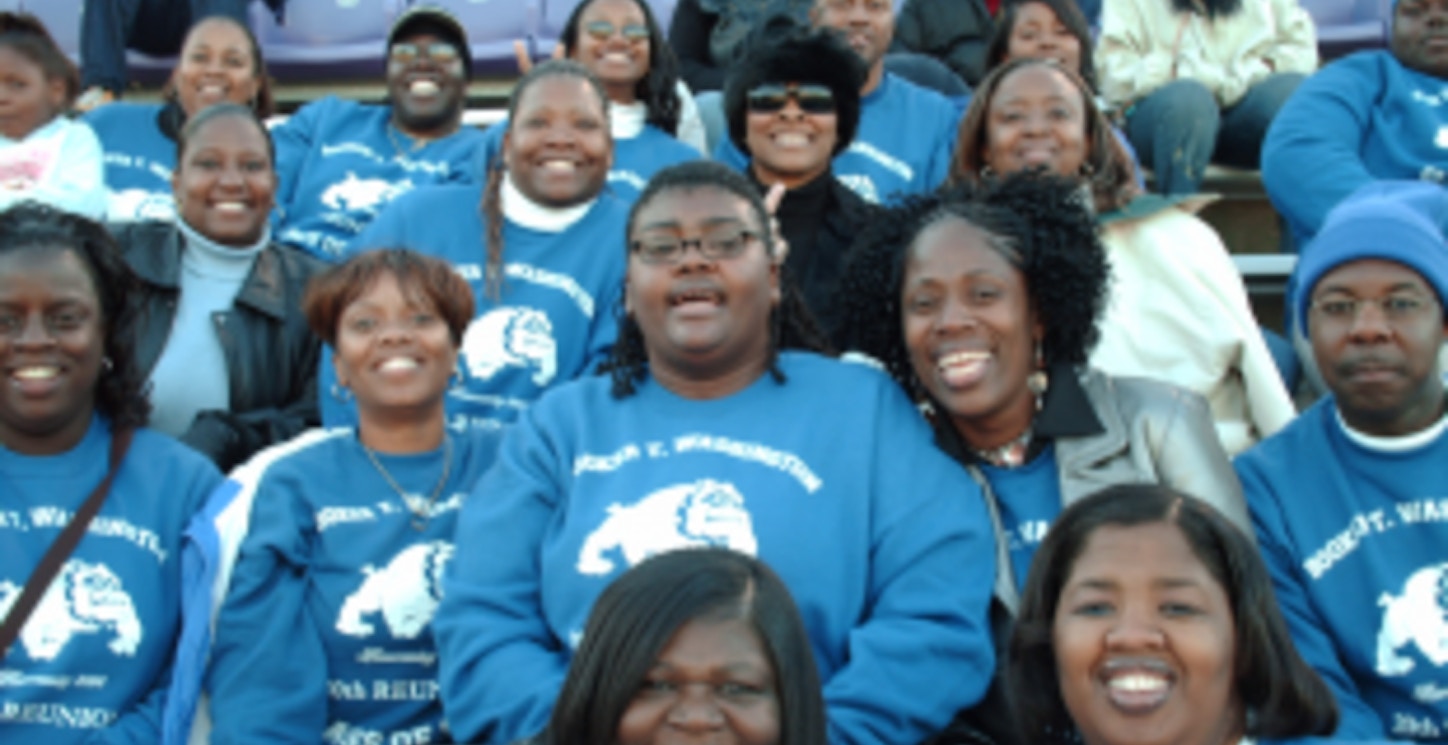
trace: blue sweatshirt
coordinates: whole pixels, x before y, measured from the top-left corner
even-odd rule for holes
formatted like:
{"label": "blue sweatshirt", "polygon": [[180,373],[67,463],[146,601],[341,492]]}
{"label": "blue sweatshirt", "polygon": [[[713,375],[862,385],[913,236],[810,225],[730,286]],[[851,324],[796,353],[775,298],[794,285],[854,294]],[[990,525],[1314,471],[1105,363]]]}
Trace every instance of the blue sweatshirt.
{"label": "blue sweatshirt", "polygon": [[587,378],[556,389],[537,402],[505,436],[497,466],[482,479],[459,521],[460,542],[435,622],[444,706],[458,741],[504,743],[539,732],[545,724],[594,601],[611,581],[649,555],[686,546],[719,545],[758,556],[778,571],[799,605],[815,651],[829,714],[829,741],[835,745],[918,742],[982,695],[995,667],[986,613],[995,574],[994,545],[980,492],[963,470],[934,446],[929,428],[893,382],[873,369],[802,353],[785,353],[780,361],[787,383],[765,375],[738,393],[716,400],[685,400],[649,379],[630,398],[614,399],[609,378]]}
{"label": "blue sweatshirt", "polygon": [[[75,743],[159,743],[162,714],[181,617],[182,576],[180,550],[183,528],[222,478],[210,461],[163,434],[139,429],[103,505],[73,554],[69,557],[0,666],[0,742],[63,745]],[[25,456],[0,447],[0,616],[6,614],[43,555],[109,469],[110,423],[97,415],[77,446],[54,456]]]}
{"label": "blue sweatshirt", "polygon": [[[614,143],[613,164],[607,176],[609,187],[614,195],[630,205],[635,201],[654,174],[668,166],[701,158],[699,152],[653,125],[646,125],[637,136],[629,138],[615,138]],[[478,173],[485,173],[488,166],[500,151],[507,124],[506,119],[497,123],[485,131],[483,143],[480,148]]]}
{"label": "blue sweatshirt", "polygon": [[1288,222],[1300,249],[1317,233],[1329,211],[1360,186],[1378,179],[1419,179],[1442,183],[1448,175],[1448,81],[1406,68],[1387,51],[1377,50],[1352,54],[1324,66],[1298,88],[1274,118],[1262,147],[1262,178],[1271,201]]}
{"label": "blue sweatshirt", "polygon": [[[216,625],[216,637],[207,678],[215,745],[266,743],[428,743],[438,741],[442,711],[437,696],[436,651],[430,624],[440,596],[442,573],[454,556],[453,536],[458,515],[472,487],[494,459],[498,434],[473,428],[449,432],[450,445],[416,455],[374,454],[381,468],[374,464],[351,429],[315,431],[269,450],[235,473],[215,499],[250,506],[251,516]],[[384,477],[382,470],[408,494],[406,503]],[[224,586],[226,577],[212,574]]]}
{"label": "blue sweatshirt", "polygon": [[1448,432],[1401,453],[1366,447],[1348,436],[1329,396],[1235,461],[1279,602],[1298,650],[1335,693],[1341,716],[1335,739],[1448,740],[1448,540]]}
{"label": "blue sweatshirt", "polygon": [[163,105],[118,102],[95,108],[86,114],[82,119],[93,129],[102,146],[108,195],[107,220],[123,222],[157,219],[169,221],[175,218],[171,179],[176,160],[177,143],[162,132],[159,121]]}
{"label": "blue sweatshirt", "polygon": [[422,185],[471,182],[482,131],[466,125],[450,136],[430,141],[419,148],[414,140],[390,124],[391,107],[364,104],[328,96],[305,106],[271,132],[276,146],[278,181],[276,238],[280,242],[296,246],[324,260],[336,261],[346,248],[392,200]]}
{"label": "blue sweatshirt", "polygon": [[[487,294],[485,228],[480,209],[482,185],[423,188],[402,198],[388,208],[357,241],[349,253],[381,247],[405,247],[449,261],[474,289],[477,315],[464,334],[460,351],[458,383],[448,393],[449,418],[466,417],[471,423],[496,428],[511,421],[545,390],[590,371],[605,358],[617,335],[617,316],[626,264],[624,241],[628,207],[605,193],[581,219],[559,234],[535,230],[504,220],[504,276],[501,303]],[[330,427],[356,420],[350,400],[337,385],[329,348],[318,366],[322,421]]]}
{"label": "blue sweatshirt", "polygon": [[[941,94],[921,87],[887,72],[877,88],[862,100],[860,122],[854,139],[847,149],[835,157],[832,164],[834,175],[870,203],[897,202],[902,196],[931,192],[947,178],[961,111]],[[726,136],[716,148],[713,158],[743,173],[749,160]]]}

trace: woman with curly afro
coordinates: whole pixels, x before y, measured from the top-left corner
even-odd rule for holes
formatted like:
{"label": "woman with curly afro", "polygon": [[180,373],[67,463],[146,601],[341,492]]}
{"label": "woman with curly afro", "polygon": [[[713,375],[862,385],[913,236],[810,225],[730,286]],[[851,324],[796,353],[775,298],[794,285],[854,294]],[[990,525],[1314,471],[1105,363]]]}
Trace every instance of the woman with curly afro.
{"label": "woman with curly afro", "polygon": [[[1108,266],[1091,211],[1075,181],[1045,175],[1019,174],[977,185],[965,184],[913,199],[875,219],[851,251],[841,287],[851,349],[876,358],[927,414],[939,447],[965,467],[984,492],[996,539],[997,565],[994,617],[999,635],[1013,617],[1035,548],[1065,506],[1108,485],[1157,482],[1202,497],[1247,531],[1251,529],[1240,487],[1213,430],[1209,407],[1200,395],[1162,382],[1107,375],[1087,365],[1107,295]],[[984,728],[997,740],[1013,741],[986,703],[954,725]]]}

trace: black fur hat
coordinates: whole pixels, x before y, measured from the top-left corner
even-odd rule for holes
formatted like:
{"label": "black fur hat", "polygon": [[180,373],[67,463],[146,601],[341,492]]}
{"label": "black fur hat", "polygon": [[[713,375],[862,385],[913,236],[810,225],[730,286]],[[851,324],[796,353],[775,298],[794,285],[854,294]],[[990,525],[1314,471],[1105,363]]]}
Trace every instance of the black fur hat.
{"label": "black fur hat", "polygon": [[863,61],[835,31],[827,29],[809,29],[787,15],[776,15],[767,20],[750,38],[745,51],[726,83],[723,99],[723,106],[731,140],[744,154],[749,152],[746,140],[747,94],[749,90],[764,83],[798,83],[821,84],[830,88],[835,100],[837,120],[837,140],[834,150],[836,155],[848,147],[858,128],[861,105],[861,88],[867,79],[867,69]]}

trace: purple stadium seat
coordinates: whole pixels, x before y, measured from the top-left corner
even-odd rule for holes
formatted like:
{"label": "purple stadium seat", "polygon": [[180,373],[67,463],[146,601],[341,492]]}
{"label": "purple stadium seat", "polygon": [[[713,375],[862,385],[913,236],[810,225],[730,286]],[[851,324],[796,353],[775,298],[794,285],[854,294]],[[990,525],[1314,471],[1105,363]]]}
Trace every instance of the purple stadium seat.
{"label": "purple stadium seat", "polygon": [[22,11],[32,14],[42,22],[60,47],[74,60],[78,62],[80,17],[83,0],[0,0],[0,11]]}
{"label": "purple stadium seat", "polygon": [[1324,60],[1332,59],[1354,51],[1365,49],[1386,47],[1392,10],[1390,0],[1301,0],[1303,8],[1311,15],[1316,25],[1319,49]]}
{"label": "purple stadium seat", "polygon": [[392,22],[406,5],[405,0],[292,0],[286,4],[283,21],[279,24],[276,19],[263,5],[253,4],[252,23],[271,74],[291,80],[300,77],[372,77],[380,80],[384,74],[385,41]]}
{"label": "purple stadium seat", "polygon": [[[582,0],[546,0],[541,29],[542,34],[550,39],[557,39],[565,23],[575,7],[581,4]],[[677,4],[677,0],[646,0],[666,35],[674,8]]]}
{"label": "purple stadium seat", "polygon": [[514,40],[523,40],[532,44],[536,37],[544,0],[418,0],[414,4],[438,5],[454,14],[466,29],[473,55],[475,76],[480,74],[516,75],[517,71],[513,46]]}

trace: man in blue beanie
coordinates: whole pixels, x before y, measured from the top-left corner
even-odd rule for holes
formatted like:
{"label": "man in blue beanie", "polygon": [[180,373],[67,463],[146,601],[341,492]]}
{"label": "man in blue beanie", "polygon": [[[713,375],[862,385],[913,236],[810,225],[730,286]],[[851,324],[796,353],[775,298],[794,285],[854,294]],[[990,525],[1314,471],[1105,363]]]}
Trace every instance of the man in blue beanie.
{"label": "man in blue beanie", "polygon": [[1303,324],[1330,393],[1278,433],[1236,459],[1237,468],[1280,605],[1298,649],[1334,690],[1342,714],[1335,739],[1448,740],[1448,421],[1440,349],[1448,338],[1448,249],[1440,226],[1448,213],[1448,194],[1438,185],[1415,182],[1379,182],[1356,193],[1334,210],[1303,254],[1291,303]]}

